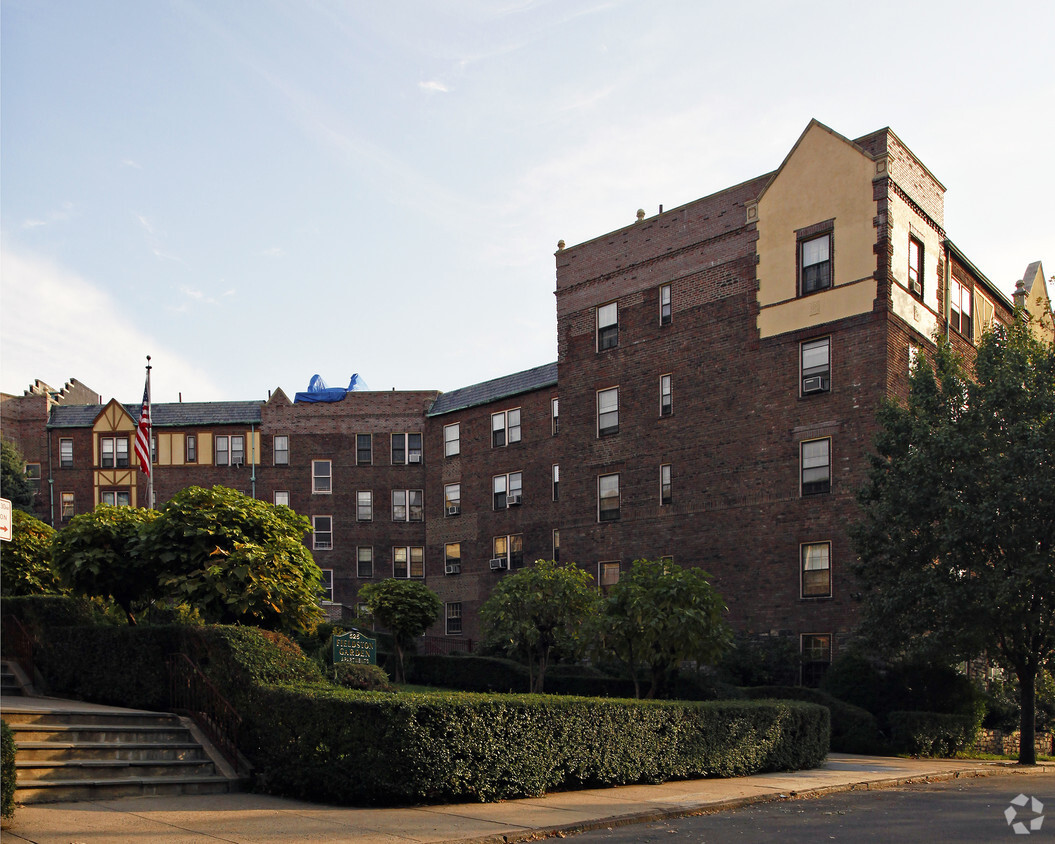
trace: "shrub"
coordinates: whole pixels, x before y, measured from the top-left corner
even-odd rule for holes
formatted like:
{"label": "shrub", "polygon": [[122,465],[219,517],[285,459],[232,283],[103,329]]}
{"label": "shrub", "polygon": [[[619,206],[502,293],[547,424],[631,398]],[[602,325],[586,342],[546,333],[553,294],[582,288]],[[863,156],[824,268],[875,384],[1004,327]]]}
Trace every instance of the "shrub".
{"label": "shrub", "polygon": [[974,743],[978,728],[977,719],[972,715],[903,711],[896,711],[889,714],[892,744],[897,751],[922,756],[952,756]]}
{"label": "shrub", "polygon": [[268,790],[289,796],[340,804],[404,804],[424,801],[493,800],[538,795],[557,788],[663,781],[675,778],[740,775],[820,765],[828,750],[829,717],[825,708],[793,701],[680,703],[531,695],[413,694],[390,695],[348,691],[320,686],[256,688],[254,705],[246,710],[247,753],[255,763]]}
{"label": "shrub", "polygon": [[880,731],[875,716],[861,708],[837,699],[819,690],[798,686],[766,686],[741,689],[750,699],[782,699],[806,701],[824,706],[830,711],[831,725],[831,749],[836,752],[878,755],[888,753],[889,749]]}
{"label": "shrub", "polygon": [[0,720],[0,783],[2,783],[2,795],[0,795],[0,816],[7,818],[13,817],[15,807],[14,799],[17,780],[17,773],[15,761],[16,749],[12,731],[6,721]]}
{"label": "shrub", "polygon": [[16,617],[36,639],[44,639],[47,635],[47,631],[53,628],[78,625],[89,625],[102,622],[105,617],[103,611],[89,599],[82,597],[51,595],[33,595],[35,596],[7,597],[0,599],[0,613]]}
{"label": "shrub", "polygon": [[394,691],[389,676],[383,669],[376,665],[372,665],[349,663],[341,663],[335,666],[334,675],[336,683],[347,688],[368,691]]}
{"label": "shrub", "polygon": [[525,666],[515,661],[498,657],[468,656],[416,655],[408,662],[407,680],[412,683],[477,692],[526,692],[529,687],[528,671]]}
{"label": "shrub", "polygon": [[735,638],[733,644],[720,659],[716,666],[720,679],[734,686],[791,686],[797,682],[801,660],[795,641],[791,637],[766,635],[758,636],[742,635]]}

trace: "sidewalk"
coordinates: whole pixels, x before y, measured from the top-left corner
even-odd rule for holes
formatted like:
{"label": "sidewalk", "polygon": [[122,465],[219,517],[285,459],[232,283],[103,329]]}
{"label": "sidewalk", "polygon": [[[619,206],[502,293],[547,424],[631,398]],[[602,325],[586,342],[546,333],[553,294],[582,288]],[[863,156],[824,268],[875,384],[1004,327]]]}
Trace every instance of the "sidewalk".
{"label": "sidewalk", "polygon": [[142,841],[163,844],[205,844],[218,841],[263,844],[274,842],[436,842],[511,842],[588,829],[720,810],[757,802],[856,789],[881,788],[910,782],[1021,771],[1023,777],[1037,771],[1052,772],[1054,765],[1042,765],[1030,772],[999,762],[868,757],[832,754],[822,768],[796,772],[767,774],[731,779],[707,779],[557,793],[541,797],[486,804],[467,804],[386,809],[336,807],[252,794],[125,798],[108,801],[18,806],[14,819],[4,822],[3,842],[33,842],[37,844],[129,844]]}

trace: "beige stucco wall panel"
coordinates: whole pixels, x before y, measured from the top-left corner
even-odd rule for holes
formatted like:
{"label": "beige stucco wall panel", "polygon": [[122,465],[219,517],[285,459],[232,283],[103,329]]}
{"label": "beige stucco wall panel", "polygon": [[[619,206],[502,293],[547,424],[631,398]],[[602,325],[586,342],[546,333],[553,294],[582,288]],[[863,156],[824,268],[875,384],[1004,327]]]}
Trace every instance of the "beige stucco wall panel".
{"label": "beige stucco wall panel", "polygon": [[939,299],[939,260],[942,253],[942,236],[896,194],[892,194],[889,199],[888,211],[893,250],[891,271],[896,284],[908,291],[908,246],[910,235],[922,241],[924,247],[923,264],[923,304],[936,313],[942,312],[943,304]]}
{"label": "beige stucco wall panel", "polygon": [[930,340],[935,340],[939,327],[939,320],[937,314],[923,305],[899,284],[895,283],[892,287],[891,296],[892,309],[894,313],[910,326]]}
{"label": "beige stucco wall panel", "polygon": [[870,277],[853,284],[844,284],[829,290],[762,308],[758,320],[760,337],[764,338],[825,323],[871,311],[875,297],[875,281]]}

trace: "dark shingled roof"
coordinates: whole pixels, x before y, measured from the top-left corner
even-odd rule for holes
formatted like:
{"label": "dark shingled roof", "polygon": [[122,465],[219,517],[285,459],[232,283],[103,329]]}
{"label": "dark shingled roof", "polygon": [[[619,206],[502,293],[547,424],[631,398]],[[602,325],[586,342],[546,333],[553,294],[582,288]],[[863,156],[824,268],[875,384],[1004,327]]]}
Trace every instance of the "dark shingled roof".
{"label": "dark shingled roof", "polygon": [[557,384],[557,363],[550,363],[545,365],[441,394],[433,404],[427,415],[434,416],[485,404],[504,398],[532,391]]}
{"label": "dark shingled roof", "polygon": [[[260,424],[262,402],[256,401],[231,401],[227,402],[196,402],[155,404],[150,407],[153,427],[185,427],[201,425],[240,424]],[[58,406],[52,409],[48,424],[48,428],[69,428],[90,427],[105,405]],[[126,405],[125,409],[138,424],[142,405]]]}

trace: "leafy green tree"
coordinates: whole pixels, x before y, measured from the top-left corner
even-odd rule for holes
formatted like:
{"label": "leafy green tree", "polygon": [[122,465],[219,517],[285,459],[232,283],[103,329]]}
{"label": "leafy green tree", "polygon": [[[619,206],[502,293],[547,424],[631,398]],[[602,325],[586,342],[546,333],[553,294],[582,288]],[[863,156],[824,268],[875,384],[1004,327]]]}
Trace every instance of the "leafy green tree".
{"label": "leafy green tree", "polygon": [[25,460],[18,446],[4,437],[0,442],[0,494],[11,501],[13,509],[29,512],[31,506],[33,502],[33,494],[26,476]]}
{"label": "leafy green tree", "polygon": [[853,568],[864,589],[862,631],[873,645],[886,652],[944,656],[945,660],[968,659],[986,652],[997,656],[1017,677],[1021,694],[1021,764],[1035,764],[1034,733],[1037,676],[1055,661],[1055,451],[1055,345],[1040,342],[1022,320],[985,334],[980,342],[972,373],[945,343],[939,345],[934,369],[922,358],[912,374],[907,404],[889,402],[879,410],[879,429],[867,484],[859,495],[863,517],[852,533],[860,561]]}
{"label": "leafy green tree", "polygon": [[641,697],[638,670],[644,667],[649,673],[651,682],[646,697],[653,698],[663,689],[681,662],[691,660],[706,664],[714,663],[730,645],[733,636],[723,617],[726,607],[721,595],[710,585],[708,574],[699,568],[682,568],[660,560],[636,560],[610,589],[602,604],[598,622],[602,648],[621,662],[633,677],[636,697]]}
{"label": "leafy green tree", "polygon": [[57,593],[61,591],[60,583],[50,564],[52,538],[55,532],[49,525],[19,510],[12,510],[12,537],[10,542],[0,543],[0,592],[6,596],[16,596]]}
{"label": "leafy green tree", "polygon": [[414,639],[422,635],[438,619],[442,606],[440,599],[423,583],[410,580],[389,578],[378,582],[367,584],[361,587],[358,594],[361,601],[366,604],[374,620],[392,634],[396,655],[395,683],[405,683],[404,654],[413,644]]}
{"label": "leafy green tree", "polygon": [[161,507],[157,518],[143,530],[141,548],[156,565],[164,595],[177,603],[185,603],[197,609],[205,622],[245,624],[292,633],[314,628],[324,616],[318,602],[321,594],[321,572],[302,540],[311,523],[284,506],[280,508],[219,485],[211,489],[192,486],[181,491]]}
{"label": "leafy green tree", "polygon": [[124,612],[130,624],[136,624],[136,614],[159,596],[158,573],[151,557],[144,554],[140,540],[143,527],[153,521],[157,513],[144,509],[100,505],[95,510],[75,516],[55,536],[52,542],[52,567],[65,587],[78,594],[93,597],[111,598]]}
{"label": "leafy green tree", "polygon": [[596,613],[597,593],[592,586],[593,577],[573,563],[561,565],[551,560],[539,560],[534,564],[502,578],[481,609],[481,619],[490,642],[502,648],[507,654],[524,660],[528,666],[531,692],[542,693],[546,670],[554,649],[570,657],[580,653],[587,642],[586,623]]}

